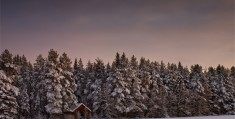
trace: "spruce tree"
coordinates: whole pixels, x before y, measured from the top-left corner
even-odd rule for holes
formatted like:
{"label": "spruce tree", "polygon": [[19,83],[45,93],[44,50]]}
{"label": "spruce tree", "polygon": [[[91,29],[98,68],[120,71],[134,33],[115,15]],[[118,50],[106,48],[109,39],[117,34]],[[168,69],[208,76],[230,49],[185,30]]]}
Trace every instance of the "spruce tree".
{"label": "spruce tree", "polygon": [[121,64],[120,59],[121,61],[120,55],[117,51],[116,56],[114,62],[113,61],[112,66],[113,70],[115,68],[120,68]]}
{"label": "spruce tree", "polygon": [[32,93],[33,93],[30,98],[30,99],[32,102],[30,106],[31,106],[31,110],[30,112],[33,118],[44,118],[40,116],[47,114],[46,113],[44,105],[45,106],[46,104],[46,96],[42,96],[46,93],[45,86],[45,80],[44,82],[45,77],[44,70],[46,66],[46,61],[41,54],[37,56],[36,61],[33,65],[34,65],[33,72],[33,84],[32,82],[33,89]]}
{"label": "spruce tree", "polygon": [[49,51],[48,57],[48,61],[46,61],[46,66],[44,70],[45,76],[44,82],[42,82],[44,86],[46,93],[46,100],[47,102],[45,106],[45,109],[50,118],[54,118],[54,115],[61,114],[62,114],[63,109],[62,111],[63,98],[61,92],[63,87],[62,84],[61,84],[64,77],[61,77],[60,75],[61,69],[58,68],[58,58],[59,54],[57,54],[57,52],[52,49],[52,50]]}
{"label": "spruce tree", "polygon": [[75,80],[74,76],[72,72],[72,68],[71,65],[72,63],[70,59],[67,55],[66,53],[63,53],[61,57],[60,55],[59,65],[61,69],[61,73],[60,71],[59,74],[61,78],[61,83],[62,87],[61,91],[62,99],[62,111],[66,111],[71,109],[70,108],[77,105],[77,97],[75,96],[75,92],[77,88],[77,85],[75,84]]}
{"label": "spruce tree", "polygon": [[87,84],[86,80],[84,72],[85,73],[84,69],[85,70],[83,67],[83,63],[81,57],[78,62],[79,63],[75,65],[76,69],[74,69],[75,81],[77,85],[76,95],[78,99],[78,102],[82,102],[85,103],[85,99],[86,100],[84,96],[83,97],[84,93],[84,90],[86,86],[86,82]]}
{"label": "spruce tree", "polygon": [[138,62],[136,57],[133,55],[131,58],[130,63],[130,67],[135,70],[137,70],[138,66]]}
{"label": "spruce tree", "polygon": [[122,68],[127,68],[128,64],[128,59],[125,54],[124,51],[123,53],[120,60],[120,64]]}
{"label": "spruce tree", "polygon": [[235,66],[232,66],[230,70],[230,77],[234,79],[232,80],[235,80]]}
{"label": "spruce tree", "polygon": [[94,64],[94,77],[95,79],[90,88],[92,89],[92,92],[90,92],[92,95],[92,103],[93,101],[92,107],[93,111],[93,115],[96,119],[97,118],[102,116],[99,114],[103,113],[101,111],[105,109],[100,109],[103,107],[102,104],[104,105],[103,102],[105,102],[102,96],[103,86],[105,78],[105,67],[103,61],[99,59],[96,59],[96,62]]}
{"label": "spruce tree", "polygon": [[9,52],[10,51],[6,49],[6,50],[3,51],[0,57],[1,60],[0,61],[1,61],[0,64],[1,62],[0,66],[2,70],[4,70],[6,75],[8,76],[12,76],[18,73],[17,72],[15,65],[13,65],[13,55]]}
{"label": "spruce tree", "polygon": [[33,83],[32,76],[32,72],[33,68],[27,60],[25,56],[24,55],[22,56],[17,55],[17,56],[13,58],[13,63],[15,63],[14,65],[19,69],[18,72],[17,77],[17,81],[16,79],[14,83],[19,89],[20,93],[18,97],[17,96],[17,101],[19,105],[19,113],[20,117],[29,118],[31,113],[30,112],[30,106],[32,102],[32,100],[30,100],[30,96],[33,94],[32,90],[34,86],[32,85]]}
{"label": "spruce tree", "polygon": [[73,68],[75,72],[78,68],[78,64],[77,59],[76,57],[74,63]]}
{"label": "spruce tree", "polygon": [[87,82],[86,80],[86,85],[84,90],[84,94],[86,98],[85,101],[86,99],[85,104],[90,108],[92,108],[93,103],[92,102],[93,97],[92,92],[95,90],[91,87],[92,85],[95,81],[94,66],[94,64],[89,61],[88,61],[85,71],[85,75]]}
{"label": "spruce tree", "polygon": [[190,76],[188,81],[187,79],[188,83],[188,87],[194,91],[200,94],[203,94],[204,93],[204,89],[202,85],[202,81],[204,80],[204,75],[202,71],[202,67],[199,65],[197,64],[191,67],[191,71]]}
{"label": "spruce tree", "polygon": [[232,79],[231,81],[228,76],[229,75],[227,69],[222,65],[218,65],[216,69],[217,77],[219,81],[219,86],[217,90],[218,91],[217,94],[219,97],[219,104],[221,108],[221,112],[224,114],[235,114],[235,101],[234,99],[235,95],[234,97],[235,88],[232,83]]}
{"label": "spruce tree", "polygon": [[16,99],[19,93],[19,89],[11,84],[14,82],[8,77],[6,75],[4,71],[2,70],[0,70],[0,104],[1,102],[0,109],[0,118],[5,119],[13,119],[17,118],[17,114],[18,114],[17,110],[18,106]]}

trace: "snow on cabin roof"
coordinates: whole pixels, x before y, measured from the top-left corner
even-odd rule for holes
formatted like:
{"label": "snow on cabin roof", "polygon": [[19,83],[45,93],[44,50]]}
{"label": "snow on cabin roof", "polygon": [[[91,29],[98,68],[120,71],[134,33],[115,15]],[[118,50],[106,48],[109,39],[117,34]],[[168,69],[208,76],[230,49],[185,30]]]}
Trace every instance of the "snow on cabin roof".
{"label": "snow on cabin roof", "polygon": [[79,104],[71,106],[71,108],[65,111],[68,112],[73,112],[78,108],[83,105],[84,107],[90,111],[91,111],[85,104],[81,103],[79,103]]}

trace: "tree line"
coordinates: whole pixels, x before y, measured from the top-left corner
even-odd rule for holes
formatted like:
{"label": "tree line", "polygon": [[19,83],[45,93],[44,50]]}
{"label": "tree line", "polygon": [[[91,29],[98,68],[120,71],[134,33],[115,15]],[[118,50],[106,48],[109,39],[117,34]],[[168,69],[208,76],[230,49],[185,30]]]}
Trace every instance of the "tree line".
{"label": "tree line", "polygon": [[56,50],[51,49],[46,58],[39,54],[34,64],[30,63],[24,55],[13,55],[6,49],[0,56],[0,118],[12,119],[14,118],[23,119],[27,118],[38,119],[53,119],[53,115],[61,114],[75,105],[79,103],[83,103],[91,109],[93,118],[110,118],[125,117],[129,118],[142,117],[150,118],[157,117],[178,117],[195,116],[235,114],[235,65],[230,68],[225,68],[222,64],[215,67],[210,67],[204,71],[199,64],[193,65],[190,68],[183,66],[180,61],[178,64],[153,61],[141,57],[139,61],[134,55],[129,59],[123,52],[122,54],[116,53],[114,60],[111,64],[105,64],[102,60],[98,58],[93,62],[89,62],[84,66],[82,59],[75,59],[73,65],[71,60],[66,53],[59,55]]}

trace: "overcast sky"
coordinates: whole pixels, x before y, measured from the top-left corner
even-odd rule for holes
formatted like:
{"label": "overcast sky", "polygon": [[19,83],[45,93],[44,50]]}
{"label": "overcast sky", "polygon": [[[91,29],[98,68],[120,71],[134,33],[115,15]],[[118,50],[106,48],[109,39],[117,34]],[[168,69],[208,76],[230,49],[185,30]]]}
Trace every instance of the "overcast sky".
{"label": "overcast sky", "polygon": [[153,61],[161,61],[175,63],[180,61],[185,65],[200,64],[204,67],[213,66],[220,64],[230,67],[235,65],[235,0],[82,0],[1,0],[1,32],[0,49],[1,53],[4,49],[8,49],[14,54],[23,54],[33,62],[40,53],[46,57],[49,50],[53,48],[60,53],[65,52],[74,60],[75,57],[83,59],[85,64],[89,59],[93,62],[98,56],[106,62],[113,61],[116,52],[125,52],[129,57],[134,54],[138,58],[143,56]]}

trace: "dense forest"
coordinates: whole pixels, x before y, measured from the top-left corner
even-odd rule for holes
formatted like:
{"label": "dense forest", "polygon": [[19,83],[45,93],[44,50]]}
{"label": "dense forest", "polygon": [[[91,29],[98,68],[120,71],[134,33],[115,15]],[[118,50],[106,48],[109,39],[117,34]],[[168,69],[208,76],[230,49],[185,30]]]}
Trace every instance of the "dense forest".
{"label": "dense forest", "polygon": [[111,118],[124,117],[128,118],[143,117],[149,118],[152,117],[177,117],[194,116],[235,114],[235,65],[228,69],[222,65],[215,67],[211,67],[204,69],[198,64],[187,67],[183,66],[180,61],[178,64],[153,61],[148,60],[143,57],[139,60],[133,55],[130,59],[123,53],[121,54],[117,53],[112,63],[105,64],[101,59],[97,58],[95,62],[90,62],[83,64],[82,59],[75,59],[74,64],[65,52],[61,55],[51,48],[46,58],[39,54],[34,64],[30,63],[25,56],[15,55],[11,54],[8,50],[3,51],[0,56],[0,118],[7,119],[53,119],[53,114],[61,114],[72,106],[82,102],[91,109],[93,118]]}

